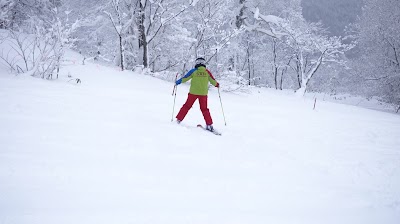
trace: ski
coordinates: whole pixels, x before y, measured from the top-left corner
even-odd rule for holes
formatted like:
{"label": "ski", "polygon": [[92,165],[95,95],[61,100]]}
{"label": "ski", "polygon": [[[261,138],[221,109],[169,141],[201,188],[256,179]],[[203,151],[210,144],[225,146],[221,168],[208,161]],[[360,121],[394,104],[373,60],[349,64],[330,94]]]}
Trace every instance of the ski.
{"label": "ski", "polygon": [[211,131],[205,128],[203,125],[199,124],[198,123],[197,127],[201,128],[206,131],[214,134],[219,136],[223,135],[221,133],[214,129],[212,130],[214,131]]}

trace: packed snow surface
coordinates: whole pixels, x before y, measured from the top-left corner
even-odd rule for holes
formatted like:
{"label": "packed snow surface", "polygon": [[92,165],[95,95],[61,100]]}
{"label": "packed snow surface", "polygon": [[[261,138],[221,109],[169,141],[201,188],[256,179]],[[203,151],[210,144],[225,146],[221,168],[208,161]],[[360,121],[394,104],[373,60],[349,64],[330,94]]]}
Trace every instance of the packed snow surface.
{"label": "packed snow surface", "polygon": [[[171,122],[174,98],[172,94],[173,83],[129,71],[122,72],[117,68],[90,64],[82,65],[80,57],[69,52],[69,63],[64,63],[61,79],[49,81],[22,75],[10,75],[4,67],[0,69],[0,224],[134,224],[266,224],[322,224],[398,224],[400,220],[400,116],[394,114],[318,100],[314,111],[314,100],[295,97],[293,93],[253,88],[250,93],[228,93],[221,90],[221,99],[227,122],[225,127],[218,90],[210,86],[209,106],[216,127],[223,135],[217,136],[195,127],[204,122],[197,102],[181,125]],[[174,116],[187,98],[189,84],[178,85]],[[76,85],[76,77],[83,81]],[[67,74],[72,76],[68,82]]]}

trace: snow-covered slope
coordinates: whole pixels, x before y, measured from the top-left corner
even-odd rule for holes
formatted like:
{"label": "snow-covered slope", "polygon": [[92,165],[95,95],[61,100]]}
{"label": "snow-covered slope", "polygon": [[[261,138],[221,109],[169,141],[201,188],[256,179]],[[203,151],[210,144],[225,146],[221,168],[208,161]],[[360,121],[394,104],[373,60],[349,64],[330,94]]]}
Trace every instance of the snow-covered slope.
{"label": "snow-covered slope", "polygon": [[[71,63],[63,67],[63,78],[67,73],[82,80],[81,84],[61,80],[47,81],[30,77],[9,75],[3,68],[0,73],[0,223],[53,224],[147,223],[152,224],[209,224],[306,223],[397,224],[400,219],[400,117],[396,115],[344,105],[317,101],[317,109],[313,110],[313,101],[269,90],[254,89],[251,94],[221,93],[228,126],[224,124],[217,90],[211,87],[208,104],[216,126],[224,135],[216,136],[195,127],[197,123],[204,123],[197,102],[181,126],[171,122],[173,101],[172,84],[152,77],[93,64],[81,65],[78,56],[69,55]],[[188,85],[179,85],[176,102],[175,115],[184,102],[188,91]]]}

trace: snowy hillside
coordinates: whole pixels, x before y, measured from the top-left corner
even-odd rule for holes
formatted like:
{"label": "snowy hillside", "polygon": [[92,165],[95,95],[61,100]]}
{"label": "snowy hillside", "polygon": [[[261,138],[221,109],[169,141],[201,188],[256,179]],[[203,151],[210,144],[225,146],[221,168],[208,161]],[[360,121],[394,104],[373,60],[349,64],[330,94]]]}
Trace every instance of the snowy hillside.
{"label": "snowy hillside", "polygon": [[[152,77],[93,64],[81,65],[79,56],[69,52],[70,63],[64,66],[60,80],[48,81],[31,77],[10,75],[3,67],[0,71],[0,224],[112,224],[145,224],[263,224],[267,223],[282,224],[345,224],[398,224],[400,219],[400,116],[351,106],[318,101],[316,110],[313,110],[313,100],[299,98],[291,94],[262,89],[254,89],[251,94],[220,93],[228,126],[224,125],[218,93],[214,87],[210,89],[209,106],[216,128],[224,134],[218,137],[195,127],[199,123],[204,123],[197,102],[181,125],[171,122],[173,101],[172,84]],[[177,94],[175,115],[185,101],[189,85],[179,85]],[[72,75],[71,81],[67,82],[66,74]],[[75,78],[81,79],[82,83],[74,83]]]}

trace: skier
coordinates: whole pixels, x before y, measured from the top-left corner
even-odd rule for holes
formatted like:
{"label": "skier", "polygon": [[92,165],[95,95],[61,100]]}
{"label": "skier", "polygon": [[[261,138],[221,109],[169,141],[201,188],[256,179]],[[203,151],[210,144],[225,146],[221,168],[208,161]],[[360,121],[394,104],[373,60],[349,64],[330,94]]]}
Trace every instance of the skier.
{"label": "skier", "polygon": [[200,57],[195,60],[195,68],[191,69],[185,76],[180,79],[176,81],[175,86],[186,82],[191,79],[190,91],[189,91],[187,100],[180,110],[176,117],[177,119],[177,123],[179,123],[183,120],[194,103],[197,99],[199,100],[200,108],[206,123],[206,129],[212,132],[215,130],[212,125],[213,123],[209,110],[207,106],[208,90],[208,84],[210,83],[219,89],[219,84],[214,78],[211,73],[206,67],[206,63],[204,58]]}

